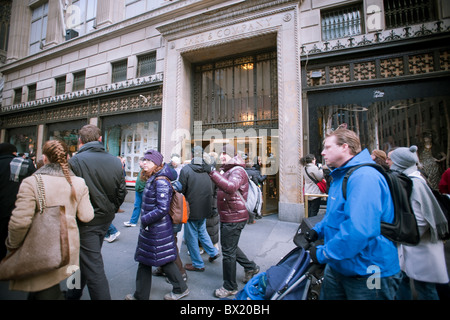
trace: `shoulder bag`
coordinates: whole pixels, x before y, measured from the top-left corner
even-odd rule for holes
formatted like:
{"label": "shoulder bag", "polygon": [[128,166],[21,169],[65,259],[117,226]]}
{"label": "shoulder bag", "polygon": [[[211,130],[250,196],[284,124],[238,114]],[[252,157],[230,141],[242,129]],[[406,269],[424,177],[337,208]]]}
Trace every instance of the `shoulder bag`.
{"label": "shoulder bag", "polygon": [[0,280],[16,280],[51,271],[69,264],[70,260],[70,255],[67,224],[64,206],[58,206],[46,207],[45,192],[41,175],[34,175],[38,184],[38,207],[32,221],[31,226],[26,236],[22,245],[18,248],[9,252],[5,258],[0,262]]}
{"label": "shoulder bag", "polygon": [[317,185],[319,189],[322,193],[326,193],[327,191],[327,186],[326,181],[327,180],[323,179],[320,181],[319,181],[308,174],[308,173],[305,166],[305,172],[310,179]]}

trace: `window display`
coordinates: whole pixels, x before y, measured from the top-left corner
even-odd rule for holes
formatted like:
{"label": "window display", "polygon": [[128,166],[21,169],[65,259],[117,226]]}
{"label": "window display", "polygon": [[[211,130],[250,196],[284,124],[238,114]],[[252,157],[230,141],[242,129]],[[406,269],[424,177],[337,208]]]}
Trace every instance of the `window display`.
{"label": "window display", "polygon": [[105,129],[104,138],[106,150],[113,155],[118,156],[124,159],[125,165],[126,182],[128,186],[134,186],[137,177],[140,170],[139,164],[139,160],[148,149],[158,149],[158,139],[159,121],[151,121],[149,122],[144,122],[128,124],[120,124],[106,127]]}

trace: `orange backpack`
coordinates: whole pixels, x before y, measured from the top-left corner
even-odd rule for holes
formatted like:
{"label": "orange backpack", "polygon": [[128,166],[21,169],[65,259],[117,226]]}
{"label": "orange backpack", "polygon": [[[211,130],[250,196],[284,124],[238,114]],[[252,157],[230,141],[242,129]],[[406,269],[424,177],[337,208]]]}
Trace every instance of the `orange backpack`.
{"label": "orange backpack", "polygon": [[172,185],[170,180],[164,176],[155,178],[158,180],[165,179],[171,184],[173,191],[169,212],[170,215],[174,224],[183,224],[187,222],[189,218],[190,211],[189,204],[184,195],[174,189]]}

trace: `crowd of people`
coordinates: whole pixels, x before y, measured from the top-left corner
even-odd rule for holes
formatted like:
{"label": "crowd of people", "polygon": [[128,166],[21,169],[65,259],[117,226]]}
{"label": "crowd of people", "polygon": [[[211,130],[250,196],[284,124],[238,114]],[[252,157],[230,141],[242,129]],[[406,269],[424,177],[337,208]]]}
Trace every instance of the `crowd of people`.
{"label": "crowd of people", "polygon": [[[328,191],[327,207],[325,217],[307,234],[307,239],[313,243],[319,239],[324,239],[324,245],[311,246],[310,253],[314,263],[325,264],[324,278],[319,299],[330,300],[390,299],[407,300],[413,299],[413,290],[417,299],[430,300],[439,300],[438,290],[447,291],[449,281],[445,258],[443,237],[448,231],[448,222],[432,191],[426,175],[421,169],[416,146],[394,148],[387,154],[381,150],[373,150],[371,155],[367,149],[362,150],[360,141],[356,133],[347,129],[338,129],[326,136],[322,155],[330,172],[331,184]],[[352,174],[348,181],[346,198],[343,197],[342,187],[344,176],[350,168],[360,164],[376,162],[386,170],[399,171],[411,178],[413,184],[411,198],[411,205],[416,218],[420,236],[420,243],[415,246],[394,243],[380,234],[380,222],[393,223],[394,209],[390,190],[382,174],[372,167],[361,167]],[[313,155],[308,155],[301,160],[305,164],[304,171],[308,167],[318,180],[323,176],[322,168],[315,167]],[[367,280],[372,274],[373,265],[377,268],[378,285],[375,290],[367,285]],[[448,177],[450,169],[447,169],[439,184],[440,192],[448,195]],[[314,182],[305,175],[305,190],[317,192]]]}
{"label": "crowd of people", "polygon": [[[304,176],[304,193],[321,194],[315,181],[328,180],[326,216],[306,235],[311,243],[323,238],[323,244],[311,246],[309,250],[313,263],[326,265],[319,299],[412,299],[411,283],[419,299],[439,299],[438,287],[449,282],[444,253],[442,234],[448,233],[448,223],[421,170],[416,146],[395,148],[387,154],[383,150],[363,151],[356,132],[344,128],[333,131],[325,137],[322,154],[325,166],[317,165],[315,155],[309,154],[300,159]],[[182,165],[180,155],[173,155],[168,163],[158,150],[147,150],[140,160],[140,170],[136,181],[134,207],[129,221],[123,222],[126,227],[140,226],[134,259],[138,264],[135,280],[135,291],[123,298],[127,300],[149,300],[153,276],[165,276],[172,285],[172,290],[164,296],[164,300],[179,300],[189,295],[187,272],[204,272],[205,266],[200,254],[205,251],[211,264],[222,255],[223,285],[214,291],[214,297],[223,298],[238,294],[236,269],[238,263],[245,269],[244,284],[261,271],[260,267],[239,248],[239,239],[246,224],[255,219],[248,211],[241,197],[246,199],[249,188],[249,177],[260,187],[265,179],[260,170],[260,158],[248,163],[230,144],[226,144],[220,155],[206,153],[199,145],[193,148],[191,161]],[[101,253],[103,242],[115,228],[112,223],[127,194],[123,163],[105,150],[100,129],[94,125],[86,125],[79,130],[79,151],[71,158],[64,142],[57,140],[47,141],[43,147],[42,163],[38,166],[17,155],[17,149],[9,143],[0,143],[0,199],[2,204],[0,219],[0,259],[21,245],[31,224],[38,203],[36,179],[31,176],[38,174],[44,177],[47,204],[64,205],[69,228],[70,264],[79,266],[82,287],[69,289],[63,294],[58,283],[68,277],[67,266],[48,272],[11,281],[10,289],[30,292],[29,299],[80,299],[86,285],[92,300],[110,300],[111,296]],[[411,202],[416,217],[421,239],[417,246],[408,246],[395,243],[380,234],[380,222],[392,222],[394,215],[393,201],[387,184],[381,173],[370,167],[363,167],[355,171],[349,180],[345,200],[342,194],[342,180],[349,168],[363,163],[378,163],[386,170],[398,170],[410,177],[413,183]],[[190,217],[185,224],[174,224],[169,214],[173,192],[181,192],[189,203]],[[176,239],[183,225],[185,242],[192,262],[182,265]],[[450,194],[450,168],[442,176],[439,186],[441,194]],[[309,216],[317,215],[320,208],[320,196],[309,199]],[[378,282],[376,288],[369,288],[367,280],[374,265],[377,269]]]}

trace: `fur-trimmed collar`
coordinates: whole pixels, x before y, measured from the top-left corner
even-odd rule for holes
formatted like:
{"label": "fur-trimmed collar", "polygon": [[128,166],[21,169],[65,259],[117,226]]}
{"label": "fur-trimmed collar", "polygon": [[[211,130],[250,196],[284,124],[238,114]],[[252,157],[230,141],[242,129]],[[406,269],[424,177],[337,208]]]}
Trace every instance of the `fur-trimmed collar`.
{"label": "fur-trimmed collar", "polygon": [[[51,163],[43,166],[36,171],[35,174],[39,174],[57,176],[64,176],[64,174],[60,165],[56,163]],[[69,174],[74,177],[74,173],[69,168]]]}

